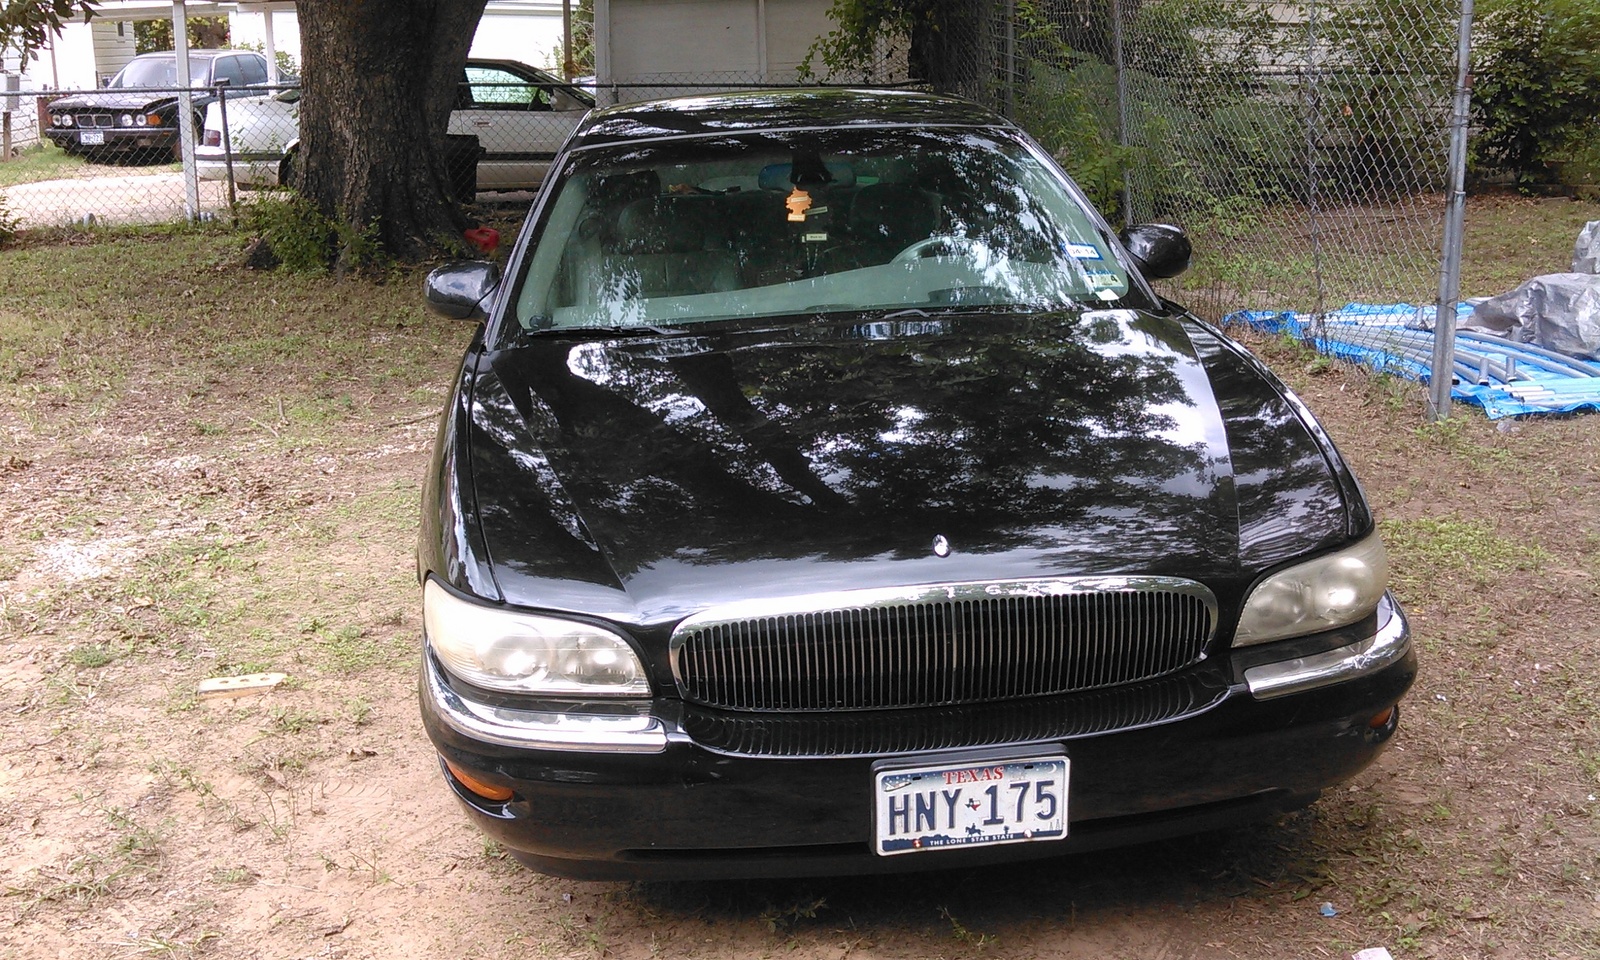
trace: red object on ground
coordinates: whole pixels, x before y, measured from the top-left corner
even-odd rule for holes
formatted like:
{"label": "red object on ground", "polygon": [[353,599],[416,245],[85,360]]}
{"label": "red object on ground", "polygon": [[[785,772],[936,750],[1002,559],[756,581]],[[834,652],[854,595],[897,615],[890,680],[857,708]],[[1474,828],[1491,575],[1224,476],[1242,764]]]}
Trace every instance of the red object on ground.
{"label": "red object on ground", "polygon": [[463,236],[469,244],[485,255],[493,254],[499,245],[499,232],[493,228],[479,227],[465,230]]}

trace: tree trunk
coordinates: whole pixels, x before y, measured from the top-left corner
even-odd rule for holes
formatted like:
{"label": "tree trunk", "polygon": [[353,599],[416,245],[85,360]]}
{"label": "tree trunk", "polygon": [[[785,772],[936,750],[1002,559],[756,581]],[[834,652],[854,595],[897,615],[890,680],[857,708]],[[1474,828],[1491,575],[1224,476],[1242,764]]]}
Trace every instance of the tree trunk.
{"label": "tree trunk", "polygon": [[487,0],[297,0],[303,67],[299,156],[294,185],[328,218],[350,228],[339,256],[342,267],[352,260],[349,239],[376,223],[378,240],[391,255],[412,260],[458,241],[464,222],[454,202],[443,140],[470,46]]}

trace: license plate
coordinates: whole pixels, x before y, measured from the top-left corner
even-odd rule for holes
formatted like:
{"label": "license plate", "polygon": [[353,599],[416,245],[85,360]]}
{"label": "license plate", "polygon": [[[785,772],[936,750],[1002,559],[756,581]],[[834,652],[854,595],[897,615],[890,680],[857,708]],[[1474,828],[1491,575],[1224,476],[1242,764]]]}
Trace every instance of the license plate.
{"label": "license plate", "polygon": [[875,778],[875,825],[876,853],[889,856],[930,850],[1061,839],[1066,836],[1069,759],[1060,756],[876,771]]}
{"label": "license plate", "polygon": [[80,145],[104,145],[104,133],[101,131],[80,131]]}

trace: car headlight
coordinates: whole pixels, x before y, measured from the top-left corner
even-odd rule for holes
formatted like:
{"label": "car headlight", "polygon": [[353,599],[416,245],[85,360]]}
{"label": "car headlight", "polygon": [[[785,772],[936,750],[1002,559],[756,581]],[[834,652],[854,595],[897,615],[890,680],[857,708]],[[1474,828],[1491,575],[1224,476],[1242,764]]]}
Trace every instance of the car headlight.
{"label": "car headlight", "polygon": [[133,115],[129,113],[125,113],[119,116],[119,125],[123,127],[130,127],[134,124]]}
{"label": "car headlight", "polygon": [[1373,612],[1385,592],[1388,578],[1386,555],[1379,536],[1375,533],[1349,548],[1276,572],[1259,583],[1247,598],[1233,642],[1236,648],[1337,628],[1360,620]]}
{"label": "car headlight", "polygon": [[58,117],[58,124],[64,127],[71,127],[74,123],[74,118],[69,114],[63,114]]}
{"label": "car headlight", "polygon": [[148,122],[148,117],[145,115],[138,115],[134,117],[134,122],[135,126],[145,126]]}
{"label": "car headlight", "polygon": [[456,597],[431,579],[424,586],[424,622],[428,642],[446,671],[468,683],[491,690],[533,695],[595,697],[649,696],[650,690],[644,666],[625,639],[610,630],[578,621],[518,612],[473,603]]}

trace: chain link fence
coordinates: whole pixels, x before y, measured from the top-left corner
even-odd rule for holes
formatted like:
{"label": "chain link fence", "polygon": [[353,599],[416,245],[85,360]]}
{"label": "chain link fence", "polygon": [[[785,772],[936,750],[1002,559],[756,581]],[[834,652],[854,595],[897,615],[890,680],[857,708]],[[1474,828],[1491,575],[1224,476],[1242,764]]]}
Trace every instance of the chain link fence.
{"label": "chain link fence", "polygon": [[[197,161],[201,156],[207,118],[221,115],[220,99],[226,91],[228,104],[240,111],[287,88],[255,88],[233,91],[220,88],[151,87],[108,90],[58,91],[25,94],[13,118],[14,129],[25,128],[30,136],[17,138],[15,156],[0,165],[0,198],[20,228],[172,222],[188,217],[192,203],[195,214],[214,215],[229,207],[225,170],[216,170],[212,179],[200,175],[191,198],[182,163],[178,117],[180,96],[187,91],[190,99]],[[18,113],[27,116],[26,124],[16,122]]]}
{"label": "chain link fence", "polygon": [[632,103],[645,100],[747,89],[815,88],[821,86],[889,88],[914,87],[928,89],[929,81],[911,78],[908,47],[903,38],[878,42],[867,61],[856,65],[827,70],[825,77],[812,73],[810,67],[825,71],[820,63],[788,70],[734,70],[660,73],[630,73],[612,76],[595,91],[601,105]]}
{"label": "chain link fence", "polygon": [[1240,310],[1299,311],[1320,335],[1323,320],[1352,302],[1433,304],[1438,296],[1460,0],[973,0],[942,45],[965,50],[938,85],[1005,111],[1052,150],[1103,210],[1122,222],[1172,222],[1187,229],[1196,243],[1195,267],[1170,286],[1173,297],[1214,320]]}
{"label": "chain link fence", "polygon": [[[474,170],[470,147],[459,149],[458,194],[532,189],[591,102],[628,102],[657,97],[814,81],[890,86],[916,82],[990,105],[1015,119],[1059,157],[1103,211],[1122,222],[1174,222],[1196,242],[1195,267],[1170,285],[1171,296],[1213,320],[1241,311],[1296,311],[1303,336],[1379,337],[1364,324],[1337,326],[1346,303],[1433,304],[1438,298],[1441,246],[1450,176],[1450,118],[1462,0],[952,0],[946,22],[875,50],[866,62],[816,78],[728,71],[611,77],[597,90],[468,72],[449,126],[456,138],[476,137],[480,153]],[[176,126],[160,128],[168,139],[117,148],[154,134],[157,109],[85,108],[95,116],[65,125],[41,98],[34,118],[42,143],[0,169],[0,195],[21,226],[181,219],[187,212],[185,173],[175,160]],[[297,90],[196,90],[198,211],[220,213],[243,188],[277,185],[293,162],[298,128]]]}
{"label": "chain link fence", "polygon": [[[0,164],[0,201],[19,228],[169,222],[188,218],[191,205],[200,217],[228,215],[253,190],[286,184],[298,151],[299,88],[282,84],[245,89],[189,88],[195,130],[192,198],[180,147],[177,121],[180,88],[62,91],[19,98],[25,110],[14,111],[15,158]],[[560,145],[594,103],[589,91],[573,85],[525,81],[483,66],[460,86],[449,124],[450,146],[447,162],[457,198],[470,203],[478,191],[526,192],[537,188]]]}

